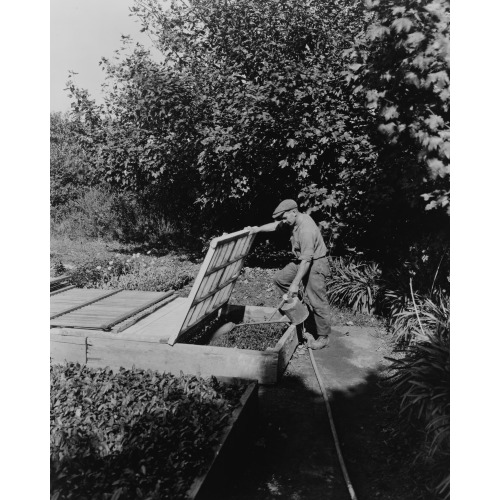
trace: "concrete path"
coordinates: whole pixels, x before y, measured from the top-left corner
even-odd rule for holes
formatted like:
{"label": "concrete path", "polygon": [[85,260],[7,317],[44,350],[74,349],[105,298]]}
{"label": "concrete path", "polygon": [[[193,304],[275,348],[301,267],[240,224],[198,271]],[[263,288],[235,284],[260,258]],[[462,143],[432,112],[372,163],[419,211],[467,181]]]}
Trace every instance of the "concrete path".
{"label": "concrete path", "polygon": [[367,327],[343,326],[336,326],[332,331],[329,348],[312,352],[315,358],[325,385],[331,391],[350,393],[357,391],[364,385],[372,374],[378,372],[383,364],[387,348],[381,341],[384,334],[380,329]]}
{"label": "concrete path", "polygon": [[[309,355],[305,350],[302,355],[296,352],[280,382],[274,386],[261,386],[259,392],[259,426],[257,439],[250,453],[242,459],[226,485],[217,494],[218,499],[259,500],[280,498],[293,500],[322,499],[350,500],[343,478],[336,453],[324,402]],[[359,453],[367,453],[365,445],[373,436],[363,436],[362,424],[370,410],[370,393],[384,364],[387,348],[381,331],[375,328],[344,326],[334,327],[329,348],[313,352],[331,402],[337,431],[345,445],[344,456],[354,486],[367,494],[359,498],[371,498],[365,480],[366,470],[359,471],[356,466],[356,458]]]}

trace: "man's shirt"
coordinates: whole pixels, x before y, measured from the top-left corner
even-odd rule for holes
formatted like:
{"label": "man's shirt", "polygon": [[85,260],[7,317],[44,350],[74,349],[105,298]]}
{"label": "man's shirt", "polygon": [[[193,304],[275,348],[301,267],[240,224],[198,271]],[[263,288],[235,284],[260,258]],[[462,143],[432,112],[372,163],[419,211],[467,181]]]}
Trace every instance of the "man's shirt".
{"label": "man's shirt", "polygon": [[[307,214],[298,213],[295,225],[294,225],[290,239],[292,248],[292,251],[298,260],[303,260],[307,261],[316,260],[320,258],[325,257],[327,253],[327,249],[320,231],[313,219]],[[284,223],[279,224],[284,226]]]}

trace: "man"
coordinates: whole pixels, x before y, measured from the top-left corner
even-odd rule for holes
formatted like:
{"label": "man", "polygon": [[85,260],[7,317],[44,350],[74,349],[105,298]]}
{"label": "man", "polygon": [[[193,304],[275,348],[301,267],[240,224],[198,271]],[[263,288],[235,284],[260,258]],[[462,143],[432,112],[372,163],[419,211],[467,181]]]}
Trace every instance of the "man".
{"label": "man", "polygon": [[273,214],[274,222],[259,226],[253,226],[249,228],[251,233],[266,232],[271,232],[284,227],[291,229],[291,239],[292,250],[296,259],[275,274],[274,281],[278,288],[291,297],[298,293],[300,284],[303,282],[306,302],[312,310],[317,336],[317,340],[308,332],[303,333],[310,349],[320,349],[328,346],[331,323],[330,309],[326,292],[326,279],[330,273],[327,257],[327,249],[319,229],[313,220],[309,215],[299,212],[297,204],[294,200],[286,199],[278,205]]}

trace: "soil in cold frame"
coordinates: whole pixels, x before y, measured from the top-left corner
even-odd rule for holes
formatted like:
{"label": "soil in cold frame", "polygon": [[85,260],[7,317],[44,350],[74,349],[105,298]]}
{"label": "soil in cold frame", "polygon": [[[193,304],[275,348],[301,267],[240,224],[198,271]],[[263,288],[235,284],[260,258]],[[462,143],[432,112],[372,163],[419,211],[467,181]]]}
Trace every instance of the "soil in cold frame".
{"label": "soil in cold frame", "polygon": [[275,346],[286,330],[290,326],[287,322],[282,324],[258,325],[244,324],[246,325],[236,325],[231,331],[212,341],[209,345],[224,347],[257,350],[263,351],[267,348],[271,348]]}

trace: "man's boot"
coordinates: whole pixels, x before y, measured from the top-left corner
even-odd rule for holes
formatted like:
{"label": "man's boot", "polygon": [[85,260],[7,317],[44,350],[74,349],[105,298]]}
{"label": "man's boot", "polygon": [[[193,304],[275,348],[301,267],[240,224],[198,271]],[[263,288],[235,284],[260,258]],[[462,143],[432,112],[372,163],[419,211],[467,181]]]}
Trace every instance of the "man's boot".
{"label": "man's boot", "polygon": [[308,339],[308,347],[314,350],[322,349],[323,348],[328,346],[329,344],[329,336],[318,336],[318,338],[314,340],[312,340]]}

